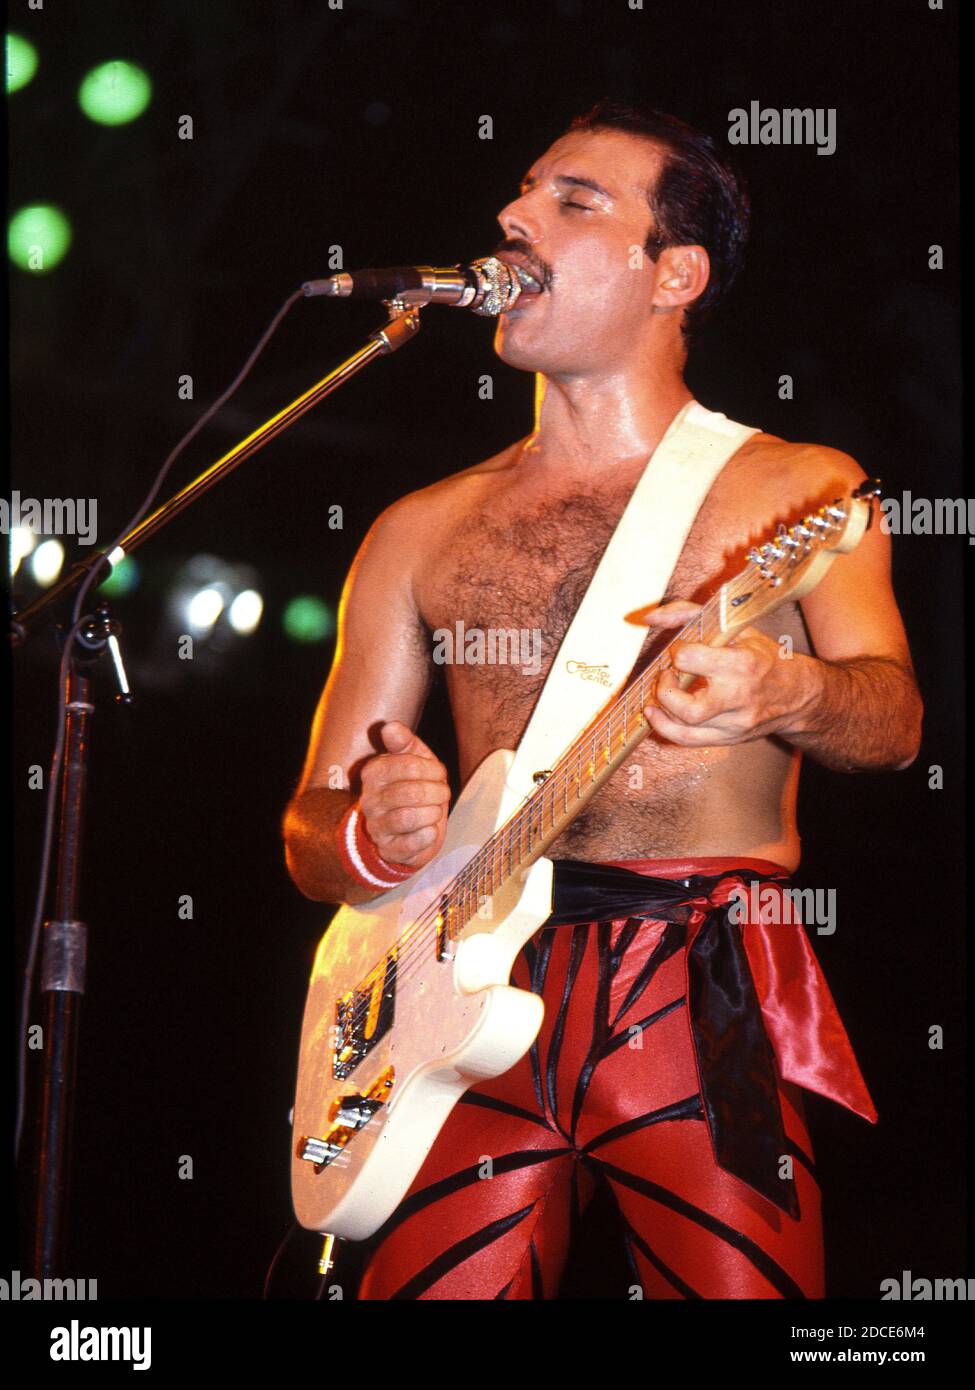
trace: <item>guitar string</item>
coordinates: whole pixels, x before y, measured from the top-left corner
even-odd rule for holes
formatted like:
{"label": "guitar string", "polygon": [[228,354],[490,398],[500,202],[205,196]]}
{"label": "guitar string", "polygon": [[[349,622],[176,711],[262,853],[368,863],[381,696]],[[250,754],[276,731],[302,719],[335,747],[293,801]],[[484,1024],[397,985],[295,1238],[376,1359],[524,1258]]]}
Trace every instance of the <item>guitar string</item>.
{"label": "guitar string", "polygon": [[[643,688],[650,676],[656,678],[671,666],[669,654],[673,646],[696,627],[702,641],[722,630],[719,615],[722,601],[733,602],[749,584],[754,588],[756,569],[750,566],[732,579],[669,641],[666,648],[619,697],[612,706],[559,757],[549,776],[437,894],[436,899],[423,910],[396,944],[392,981],[398,985],[407,983],[439,934],[444,918],[443,902],[454,909],[463,912],[472,893],[476,892],[485,870],[490,868],[493,887],[495,859],[501,887],[518,867],[511,864],[515,842],[520,852],[523,832],[528,829],[528,852],[532,849],[533,820],[537,807],[541,805],[539,828],[544,824],[546,794],[554,808],[555,792],[563,792],[566,801],[570,785],[576,784],[576,801],[582,797],[582,757],[585,749],[592,747],[590,785],[595,779],[597,749],[611,751],[614,733],[622,733],[626,742],[630,706],[637,705],[633,714],[634,732],[639,725],[649,727],[641,712],[646,700]],[[361,996],[344,1026],[355,1025],[371,1007],[372,991]],[[363,976],[363,981],[384,970],[392,952],[388,952]],[[453,928],[456,933],[477,914],[476,908]],[[622,714],[622,728],[614,732],[612,723]],[[509,868],[506,878],[503,869],[505,849],[508,853]],[[772,581],[763,578],[763,588]],[[791,553],[783,558],[792,562]]]}

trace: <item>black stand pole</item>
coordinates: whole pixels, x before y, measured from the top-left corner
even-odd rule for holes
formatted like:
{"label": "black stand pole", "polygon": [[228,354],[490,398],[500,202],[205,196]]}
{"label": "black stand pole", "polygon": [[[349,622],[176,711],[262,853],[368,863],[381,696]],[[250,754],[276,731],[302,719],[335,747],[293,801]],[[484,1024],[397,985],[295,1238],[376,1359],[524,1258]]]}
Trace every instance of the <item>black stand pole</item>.
{"label": "black stand pole", "polygon": [[[40,988],[44,1001],[42,1112],[33,1232],[31,1238],[33,1276],[50,1279],[59,1275],[67,1228],[70,1143],[73,1119],[81,998],[84,991],[88,928],[77,918],[88,745],[88,718],[93,711],[88,677],[77,670],[78,661],[101,653],[115,629],[103,605],[75,641],[80,650],[71,652],[66,692],[65,752],[62,772],[55,918],[45,923]],[[419,330],[419,307],[391,301],[389,322],[372,334],[367,344],[257,429],[121,539],[110,557],[112,565],[145,541],[245,459],[275,437],[377,356],[389,354],[411,338]],[[11,643],[21,646],[42,616],[47,615],[62,596],[75,589],[96,565],[104,565],[109,557],[101,552],[76,567],[56,587],[11,618]]]}
{"label": "black stand pole", "polygon": [[69,667],[66,707],[65,749],[59,817],[59,847],[54,918],[44,924],[40,988],[44,1018],[43,1055],[45,1059],[33,1247],[33,1275],[39,1279],[55,1277],[60,1268],[64,1241],[81,1003],[85,982],[87,928],[77,917],[88,744],[88,720],[94,708],[89,700],[90,678],[78,672],[73,658]]}

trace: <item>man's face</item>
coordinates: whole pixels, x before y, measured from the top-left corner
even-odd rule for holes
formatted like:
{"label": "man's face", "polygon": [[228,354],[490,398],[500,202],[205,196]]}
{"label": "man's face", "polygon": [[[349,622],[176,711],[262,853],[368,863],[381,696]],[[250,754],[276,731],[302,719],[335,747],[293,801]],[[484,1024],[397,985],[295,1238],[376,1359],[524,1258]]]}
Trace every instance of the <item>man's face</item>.
{"label": "man's face", "polygon": [[505,234],[500,256],[541,277],[543,289],[539,295],[524,291],[513,309],[499,317],[495,342],[499,356],[513,367],[555,375],[590,375],[622,369],[647,343],[657,268],[643,250],[653,224],[646,193],[655,183],[664,156],[653,142],[621,131],[572,132],[558,139],[528,170],[519,196],[502,210],[498,217]]}

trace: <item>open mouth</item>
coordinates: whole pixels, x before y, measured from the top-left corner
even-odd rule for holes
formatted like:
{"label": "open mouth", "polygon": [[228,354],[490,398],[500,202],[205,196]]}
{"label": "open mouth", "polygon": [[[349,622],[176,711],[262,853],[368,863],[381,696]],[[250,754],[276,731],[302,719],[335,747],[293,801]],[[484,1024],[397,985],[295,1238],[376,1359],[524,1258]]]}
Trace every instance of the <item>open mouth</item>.
{"label": "open mouth", "polygon": [[533,274],[518,264],[513,264],[512,268],[522,288],[522,295],[542,294],[544,287],[540,280]]}
{"label": "open mouth", "polygon": [[517,316],[518,311],[525,308],[540,297],[546,290],[544,279],[544,272],[532,272],[519,263],[504,258],[518,283],[520,290],[513,303],[508,306],[506,313],[514,312]]}

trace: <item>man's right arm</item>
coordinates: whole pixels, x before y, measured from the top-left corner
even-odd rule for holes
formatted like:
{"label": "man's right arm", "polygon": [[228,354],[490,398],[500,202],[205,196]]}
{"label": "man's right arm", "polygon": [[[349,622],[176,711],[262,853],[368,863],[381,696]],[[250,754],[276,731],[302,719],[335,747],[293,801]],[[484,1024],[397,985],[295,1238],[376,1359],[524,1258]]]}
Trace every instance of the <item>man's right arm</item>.
{"label": "man's right arm", "polygon": [[412,731],[420,716],[431,682],[431,655],[424,626],[414,601],[412,581],[414,561],[422,546],[421,504],[411,496],[385,511],[372,527],[354,561],[342,597],[335,659],[316,712],[302,778],[283,818],[285,853],[290,876],[304,895],[318,901],[361,903],[378,894],[350,876],[337,852],[336,831],[349,806],[358,804],[366,832],[384,858],[418,870],[438,853],[445,831],[449,791],[444,767]]}

